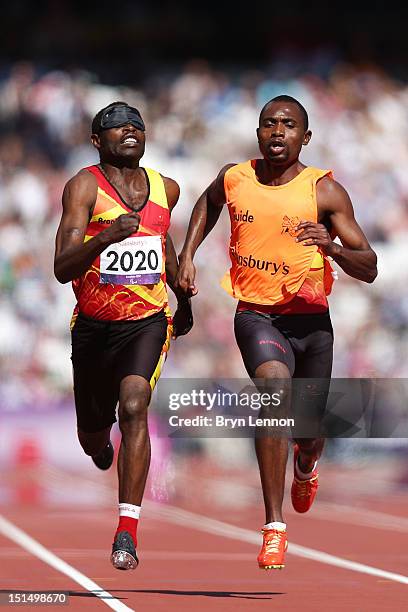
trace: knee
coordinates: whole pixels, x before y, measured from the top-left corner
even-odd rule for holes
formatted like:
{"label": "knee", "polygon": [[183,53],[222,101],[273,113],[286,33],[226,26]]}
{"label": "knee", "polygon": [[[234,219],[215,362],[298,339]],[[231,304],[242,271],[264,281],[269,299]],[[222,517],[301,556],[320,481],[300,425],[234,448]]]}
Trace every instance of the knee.
{"label": "knee", "polygon": [[121,427],[130,424],[135,424],[140,425],[147,422],[147,413],[149,398],[144,394],[140,394],[127,398],[119,403],[119,426]]}
{"label": "knee", "polygon": [[272,361],[266,362],[257,367],[255,374],[255,378],[260,379],[266,384],[271,385],[274,380],[291,380],[291,375],[289,369],[285,363],[278,361]]}
{"label": "knee", "polygon": [[[255,373],[256,380],[254,381],[259,392],[268,394],[273,398],[279,398],[278,404],[275,401],[269,404],[269,412],[278,412],[287,408],[291,397],[291,388],[292,384],[290,372],[288,368],[284,363],[277,361],[270,361],[259,366]],[[264,410],[262,412],[268,412]]]}

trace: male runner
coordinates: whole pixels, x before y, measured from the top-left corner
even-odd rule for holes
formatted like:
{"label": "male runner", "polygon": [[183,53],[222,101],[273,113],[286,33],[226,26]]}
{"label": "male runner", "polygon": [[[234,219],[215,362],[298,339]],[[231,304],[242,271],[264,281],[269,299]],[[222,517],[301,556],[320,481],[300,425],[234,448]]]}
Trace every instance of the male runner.
{"label": "male runner", "polygon": [[[171,212],[179,198],[179,185],[173,180],[162,176],[156,171],[138,166],[145,149],[145,126],[139,111],[123,102],[115,102],[98,112],[92,122],[92,143],[99,152],[100,163],[82,170],[66,184],[63,195],[63,213],[56,239],[55,274],[60,283],[72,282],[77,301],[71,323],[74,388],[79,441],[83,449],[100,469],[108,469],[113,462],[113,447],[109,439],[118,400],[119,426],[122,436],[118,459],[119,495],[119,523],[114,539],[111,561],[116,569],[134,569],[138,563],[136,552],[136,531],[150,460],[150,444],[147,422],[147,412],[152,390],[157,380],[168,349],[172,328],[166,288],[166,281],[173,289],[177,268],[177,258],[168,231]],[[179,292],[177,309],[174,319],[173,337],[187,333],[193,324],[189,301]]]}
{"label": "male runner", "polygon": [[[302,146],[307,145],[311,138],[306,111],[298,101],[289,96],[278,96],[266,104],[260,114],[257,136],[262,158],[225,166],[199,199],[193,210],[187,235],[181,255],[177,284],[189,295],[196,294],[193,258],[197,248],[214,226],[224,204],[228,205],[231,223],[230,253],[231,267],[222,284],[231,295],[239,300],[235,320],[235,335],[247,370],[251,378],[273,384],[273,380],[295,377],[329,379],[331,375],[333,336],[326,295],[331,291],[332,275],[328,257],[332,257],[349,276],[371,283],[376,277],[376,256],[355,219],[350,198],[342,186],[333,179],[330,171],[305,166],[298,159]],[[256,437],[255,443],[265,504],[266,520],[263,529],[263,545],[258,558],[259,567],[267,569],[284,568],[284,553],[287,547],[286,525],[282,515],[282,506],[288,446],[286,437]],[[306,512],[313,502],[318,486],[317,461],[323,449],[324,440],[320,438],[297,439],[294,448],[294,477],[291,492],[293,506],[297,512]],[[342,246],[332,241],[336,235],[340,238]]]}

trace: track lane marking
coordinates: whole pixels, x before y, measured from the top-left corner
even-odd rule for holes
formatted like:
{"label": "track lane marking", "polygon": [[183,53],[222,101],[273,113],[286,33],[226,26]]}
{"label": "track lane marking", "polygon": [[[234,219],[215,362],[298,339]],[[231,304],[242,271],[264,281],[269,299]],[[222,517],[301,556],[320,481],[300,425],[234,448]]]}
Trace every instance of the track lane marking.
{"label": "track lane marking", "polygon": [[[156,515],[176,524],[186,525],[194,529],[240,541],[243,541],[259,545],[260,537],[258,533],[217,520],[170,505],[163,505],[150,500],[144,500],[143,506],[152,510]],[[375,576],[403,584],[408,585],[408,576],[392,572],[339,557],[326,552],[289,542],[288,553],[299,557],[316,561],[344,569]],[[93,479],[75,475],[71,479],[94,484],[94,486],[98,484]],[[51,468],[50,473],[68,476],[68,474],[62,470]],[[101,483],[100,487],[101,491],[110,492],[110,488]]]}
{"label": "track lane marking", "polygon": [[356,507],[330,502],[319,501],[315,508],[311,517],[312,519],[323,520],[348,524],[403,533],[408,533],[408,519],[404,517],[394,515],[362,507]]}
{"label": "track lane marking", "polygon": [[[408,533],[408,519],[402,516],[393,515],[359,506],[351,506],[344,504],[339,504],[328,501],[322,501],[319,499],[318,503],[314,507],[310,519],[325,520],[378,529]],[[258,488],[250,484],[246,484],[239,480],[235,482],[221,478],[216,479],[205,479],[206,484],[210,487],[211,492],[216,496],[227,487],[230,494],[236,499],[241,495],[248,497],[258,495]],[[296,516],[297,513],[288,507],[287,512]]]}
{"label": "track lane marking", "polygon": [[[353,525],[360,527],[371,528],[404,533],[408,533],[408,519],[402,516],[394,515],[377,511],[361,506],[352,506],[344,504],[339,505],[332,502],[319,500],[309,518],[313,520],[323,520]],[[91,478],[69,474],[58,469],[47,467],[47,483],[49,490],[53,490],[53,481],[55,480],[55,490],[60,490],[62,473],[66,482],[83,482],[89,484],[100,497],[101,504],[111,500],[111,489],[102,483],[98,483]],[[244,488],[251,493],[258,490],[253,486],[238,483],[237,488],[238,491]],[[227,485],[231,488],[234,484],[221,478],[211,482],[215,482],[218,487]],[[286,512],[293,515],[297,515],[291,508],[287,508]]]}
{"label": "track lane marking", "polygon": [[70,578],[88,591],[92,593],[108,606],[117,612],[134,612],[134,609],[130,608],[115,598],[109,593],[101,588],[98,584],[93,581],[76,569],[58,557],[29,535],[0,514],[0,533],[6,538],[10,540],[56,570],[64,574]]}
{"label": "track lane marking", "polygon": [[[163,506],[151,501],[147,501],[143,504],[158,517],[173,523],[186,526],[201,531],[240,541],[243,541],[260,545],[260,536],[255,532],[227,523],[169,505]],[[288,553],[300,557],[341,568],[390,580],[403,584],[408,585],[408,576],[392,572],[339,557],[325,552],[289,542]]]}

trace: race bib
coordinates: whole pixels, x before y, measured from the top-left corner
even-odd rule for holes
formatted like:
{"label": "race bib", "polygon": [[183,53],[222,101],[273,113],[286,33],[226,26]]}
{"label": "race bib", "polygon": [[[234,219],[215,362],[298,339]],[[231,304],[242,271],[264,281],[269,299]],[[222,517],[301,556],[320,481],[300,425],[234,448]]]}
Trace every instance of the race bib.
{"label": "race bib", "polygon": [[119,243],[115,243],[106,248],[100,255],[100,283],[110,283],[120,285],[137,285],[156,284],[160,281],[162,266],[162,245],[160,236],[147,236],[143,237],[130,237],[124,240]]}

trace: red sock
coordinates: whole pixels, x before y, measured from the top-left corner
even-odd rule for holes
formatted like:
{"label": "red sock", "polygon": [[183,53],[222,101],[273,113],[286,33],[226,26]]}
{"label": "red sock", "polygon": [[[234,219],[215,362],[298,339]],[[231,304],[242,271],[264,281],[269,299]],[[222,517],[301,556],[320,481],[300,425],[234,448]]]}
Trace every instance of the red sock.
{"label": "red sock", "polygon": [[119,516],[119,523],[115,534],[115,538],[118,533],[123,531],[127,531],[132,537],[136,547],[137,543],[137,537],[136,533],[137,531],[138,519],[133,518],[126,516]]}

